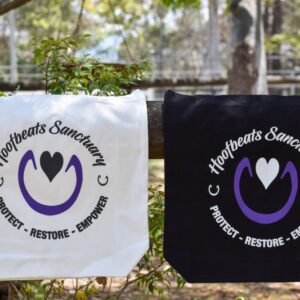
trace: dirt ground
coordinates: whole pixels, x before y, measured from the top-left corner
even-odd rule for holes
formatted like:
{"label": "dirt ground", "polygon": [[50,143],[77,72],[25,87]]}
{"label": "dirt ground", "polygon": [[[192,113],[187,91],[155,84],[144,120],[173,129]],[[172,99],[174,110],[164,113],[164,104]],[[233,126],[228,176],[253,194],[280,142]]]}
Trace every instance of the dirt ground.
{"label": "dirt ground", "polygon": [[[167,291],[161,296],[148,296],[142,291],[136,288],[126,290],[119,299],[122,300],[199,300],[293,300],[300,299],[300,282],[298,283],[244,283],[234,284],[230,283],[218,284],[191,284],[187,283],[183,288],[178,289],[174,286],[171,290]],[[117,278],[113,278],[113,282],[111,288],[111,294],[119,290],[120,285],[124,282],[124,278],[119,277]],[[93,298],[94,300],[103,299],[107,296],[107,290],[103,293],[97,293]],[[74,280],[66,280],[65,287],[72,291],[74,287]],[[110,281],[108,281],[108,285],[110,285]]]}
{"label": "dirt ground", "polygon": [[237,284],[228,284],[188,284],[183,288],[179,290],[173,289],[168,297],[164,298],[157,297],[152,299],[197,300],[233,300],[237,299],[258,300],[289,300],[300,299],[300,283],[259,283]]}
{"label": "dirt ground", "polygon": [[129,291],[121,296],[121,300],[168,300],[293,300],[300,299],[300,283],[250,283],[232,284],[228,283],[224,284],[189,284],[187,283],[184,288],[178,289],[175,287],[168,291],[162,296],[146,296],[140,291]]}

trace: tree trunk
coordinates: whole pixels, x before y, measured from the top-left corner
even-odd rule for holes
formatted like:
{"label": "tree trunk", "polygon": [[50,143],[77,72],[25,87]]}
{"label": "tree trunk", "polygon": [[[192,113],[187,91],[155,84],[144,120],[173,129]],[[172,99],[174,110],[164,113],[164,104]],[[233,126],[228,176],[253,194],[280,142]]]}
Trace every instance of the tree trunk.
{"label": "tree trunk", "polygon": [[272,30],[272,34],[276,34],[281,32],[282,28],[282,1],[280,0],[275,0],[273,6],[273,15]]}
{"label": "tree trunk", "polygon": [[159,4],[158,9],[158,15],[159,29],[159,33],[157,51],[156,55],[157,61],[157,67],[160,73],[161,78],[163,78],[164,70],[164,58],[163,54],[165,39],[165,22],[164,24],[165,12],[163,6]]}
{"label": "tree trunk", "polygon": [[[274,35],[282,32],[282,4],[281,0],[275,0],[273,4],[273,11],[272,30],[272,35]],[[277,51],[273,51],[272,55],[276,56],[277,57],[273,58],[272,64],[272,68],[275,70],[280,70],[281,68],[281,61],[279,57],[280,55],[280,46],[279,44]]]}
{"label": "tree trunk", "polygon": [[10,67],[10,83],[14,83],[18,82],[18,72],[17,53],[17,45],[16,36],[15,17],[15,11],[11,10],[8,14],[9,28],[9,47]]}
{"label": "tree trunk", "polygon": [[268,1],[266,1],[264,5],[264,12],[263,17],[264,31],[266,36],[269,36],[270,30],[270,9],[271,11],[270,2]]}
{"label": "tree trunk", "polygon": [[255,48],[255,68],[257,71],[257,79],[254,86],[252,90],[253,94],[268,94],[267,79],[267,68],[266,55],[264,39],[264,35],[262,9],[261,0],[256,0],[257,12],[256,21],[256,25]]}
{"label": "tree trunk", "polygon": [[10,11],[11,10],[15,9],[31,1],[32,0],[1,0],[0,3],[0,16]]}
{"label": "tree trunk", "polygon": [[209,38],[208,40],[209,44],[208,51],[209,63],[209,67],[211,74],[211,78],[214,79],[220,76],[220,57],[218,49],[220,41],[220,37],[218,19],[218,0],[209,0]]}
{"label": "tree trunk", "polygon": [[231,65],[228,74],[228,90],[229,94],[267,94],[266,61],[266,57],[264,43],[264,34],[261,10],[261,0],[230,0],[231,36],[230,42],[231,56]]}

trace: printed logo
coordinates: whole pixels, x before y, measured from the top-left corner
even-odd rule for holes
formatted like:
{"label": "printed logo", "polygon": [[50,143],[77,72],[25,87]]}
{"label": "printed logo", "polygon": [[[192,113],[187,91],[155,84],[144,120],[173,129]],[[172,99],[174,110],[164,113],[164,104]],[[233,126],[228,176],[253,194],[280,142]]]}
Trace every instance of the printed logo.
{"label": "printed logo", "polygon": [[23,232],[33,238],[44,240],[56,240],[68,238],[86,231],[100,220],[109,199],[109,176],[106,168],[107,164],[100,150],[99,145],[95,144],[91,136],[65,124],[60,119],[51,124],[44,124],[38,123],[34,126],[10,134],[10,138],[0,150],[0,209],[0,221],[8,227],[12,227]]}
{"label": "printed logo", "polygon": [[[272,248],[284,246],[300,237],[300,219],[295,217],[294,209],[298,209],[300,213],[298,194],[299,185],[298,166],[294,161],[300,151],[300,139],[281,131],[276,125],[265,131],[253,129],[251,132],[237,138],[226,141],[225,146],[217,157],[211,158],[208,165],[210,173],[211,183],[208,187],[208,194],[213,203],[210,207],[210,213],[216,223],[228,237],[241,242],[246,246],[261,248]],[[241,153],[250,153],[242,157]],[[262,153],[269,150],[268,155]],[[277,231],[278,235],[274,236]]]}
{"label": "printed logo", "polygon": [[[237,166],[234,178],[234,191],[237,202],[241,210],[247,218],[255,222],[262,224],[270,224],[278,221],[284,218],[291,208],[294,203],[298,188],[298,178],[297,171],[293,163],[289,161],[286,165],[280,179],[284,178],[287,175],[289,175],[291,180],[291,192],[289,197],[287,201],[283,207],[276,212],[272,213],[260,213],[255,211],[248,206],[244,200],[241,194],[240,187],[240,179],[244,171],[248,172],[251,177],[254,177],[252,170],[249,159],[245,156]],[[267,165],[266,158],[260,158],[256,164],[256,172],[258,177],[266,190],[276,177],[279,171],[279,164],[277,160],[272,158]]]}
{"label": "printed logo", "polygon": [[[31,161],[33,165],[35,170],[37,170],[37,165],[34,156],[33,152],[29,149],[24,155],[21,160],[19,167],[18,175],[19,185],[23,196],[26,201],[31,208],[37,212],[46,215],[56,215],[64,212],[70,208],[74,204],[78,197],[81,189],[83,179],[82,168],[80,161],[76,155],[72,156],[65,170],[66,173],[72,167],[74,168],[76,176],[76,184],[73,192],[70,196],[65,202],[58,205],[47,205],[40,203],[36,200],[32,198],[25,185],[24,178],[24,174],[27,163]],[[52,158],[48,151],[47,151],[42,153],[40,161],[42,168],[49,180],[51,182],[56,175],[61,170],[63,162],[63,158],[61,154],[56,152]]]}

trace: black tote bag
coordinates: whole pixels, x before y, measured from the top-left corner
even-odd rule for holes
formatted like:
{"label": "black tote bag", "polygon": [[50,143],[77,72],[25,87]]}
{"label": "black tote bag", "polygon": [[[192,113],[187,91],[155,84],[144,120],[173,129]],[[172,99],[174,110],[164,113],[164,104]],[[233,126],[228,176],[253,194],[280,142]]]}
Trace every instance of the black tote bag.
{"label": "black tote bag", "polygon": [[164,255],[167,261],[189,282],[245,282],[300,281],[300,193],[299,189],[300,163],[300,97],[266,96],[185,96],[169,91],[165,94],[164,109],[165,169],[165,222]]}

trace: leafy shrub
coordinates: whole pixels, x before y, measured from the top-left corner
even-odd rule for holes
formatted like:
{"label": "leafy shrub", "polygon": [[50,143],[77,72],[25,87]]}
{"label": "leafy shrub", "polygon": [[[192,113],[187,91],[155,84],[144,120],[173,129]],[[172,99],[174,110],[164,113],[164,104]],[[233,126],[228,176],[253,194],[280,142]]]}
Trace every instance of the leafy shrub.
{"label": "leafy shrub", "polygon": [[75,40],[68,37],[57,39],[51,38],[40,41],[41,42],[34,41],[33,44],[35,48],[33,61],[40,67],[44,75],[46,92],[53,94],[64,94],[68,93],[75,94],[82,92],[86,94],[101,95],[122,95],[127,94],[129,89],[135,84],[134,80],[140,80],[144,78],[144,75],[151,71],[151,65],[147,60],[140,63],[134,63],[129,65],[115,64],[107,64],[100,61],[99,59],[88,54],[80,55],[75,55],[81,41],[90,35],[84,35]]}

